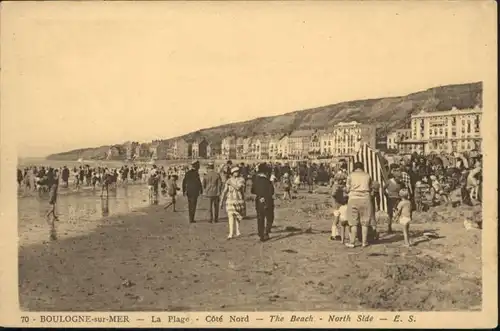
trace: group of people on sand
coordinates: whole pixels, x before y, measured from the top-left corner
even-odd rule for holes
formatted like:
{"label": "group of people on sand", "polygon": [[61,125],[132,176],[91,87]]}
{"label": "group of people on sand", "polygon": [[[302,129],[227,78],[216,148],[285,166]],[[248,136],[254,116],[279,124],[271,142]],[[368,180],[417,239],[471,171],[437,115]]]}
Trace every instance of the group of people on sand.
{"label": "group of people on sand", "polygon": [[[482,202],[482,160],[479,155],[468,162],[471,166],[467,167],[462,163],[449,167],[444,167],[442,162],[435,158],[413,157],[408,160],[403,160],[398,164],[392,164],[388,166],[388,180],[384,183],[383,192],[387,200],[387,233],[393,233],[392,224],[399,223],[402,227],[405,245],[411,246],[409,230],[414,211],[422,212],[437,205],[447,204],[455,207],[460,204],[472,206]],[[365,247],[378,238],[375,228],[377,222],[376,217],[376,211],[381,210],[380,183],[374,182],[364,170],[364,165],[358,162],[354,164],[353,171],[348,175],[346,164],[342,164],[337,172],[332,178],[332,194],[334,201],[334,218],[331,239],[338,240],[350,247],[355,247],[358,236],[359,229],[361,229],[361,246]],[[345,239],[349,234],[349,242]]]}
{"label": "group of people on sand", "polygon": [[[55,229],[54,222],[59,220],[56,211],[56,205],[60,184],[65,188],[69,188],[70,169],[66,166],[59,168],[40,166],[31,166],[23,169],[17,168],[17,180],[19,189],[25,192],[38,192],[40,197],[47,196],[50,208],[46,214],[46,219],[51,227],[50,239],[55,240]],[[101,188],[101,198],[106,192],[106,197],[109,196],[109,187],[115,188],[118,182],[125,184],[130,180],[134,182],[139,181],[145,181],[148,176],[148,170],[146,166],[139,167],[135,165],[129,166],[125,165],[120,168],[92,167],[87,165],[73,168],[75,189],[77,190],[85,184],[95,189],[98,184]],[[159,172],[163,176],[167,176],[167,173],[173,174],[183,170],[173,167],[166,169],[162,167]],[[155,165],[152,169],[156,169]]]}
{"label": "group of people on sand", "polygon": [[[385,163],[388,180],[383,183],[376,183],[365,170],[365,165],[359,162],[353,164],[352,172],[348,172],[347,162],[341,162],[335,167],[325,167],[332,191],[334,203],[334,216],[331,239],[340,241],[348,247],[356,247],[360,241],[361,248],[377,241],[379,235],[376,229],[377,221],[376,212],[381,210],[381,190],[385,196],[387,203],[387,234],[393,233],[393,224],[399,224],[402,229],[405,246],[411,246],[410,235],[410,225],[415,211],[421,212],[438,205],[448,204],[454,207],[461,204],[472,206],[482,202],[482,156],[478,155],[467,160],[460,160],[455,164],[444,165],[441,158],[435,155],[424,156],[414,153],[411,157],[389,165]],[[221,172],[223,187],[220,193],[221,207],[225,200],[230,232],[228,238],[239,235],[239,221],[246,215],[245,202],[246,189],[250,184],[252,193],[256,195],[255,204],[261,240],[267,240],[274,220],[274,200],[275,186],[279,186],[283,191],[283,199],[290,199],[304,181],[301,177],[301,173],[306,175],[306,181],[310,194],[318,182],[316,168],[309,163],[302,163],[304,171],[298,166],[294,167],[278,164],[261,163],[256,167],[251,167],[250,171],[234,166],[229,160]],[[210,176],[203,178],[199,193],[201,194],[207,183],[214,179],[216,184],[219,180],[214,171],[209,171]],[[215,190],[210,193],[212,201],[218,201],[219,191]],[[190,208],[190,221],[194,221],[195,202]],[[208,166],[213,170],[213,163]]]}
{"label": "group of people on sand", "polygon": [[[108,190],[108,187],[115,187],[119,184],[138,183],[145,183],[149,178],[150,167],[143,165],[125,165],[118,168],[113,168],[101,166],[93,167],[89,165],[82,165],[71,169],[66,166],[59,168],[40,166],[34,166],[17,169],[17,176],[18,188],[25,193],[32,192],[37,192],[41,194],[48,192],[48,187],[44,184],[46,176],[49,170],[55,175],[62,188],[70,188],[70,181],[76,191],[84,187],[90,187],[95,190],[97,186],[102,187],[102,191]],[[185,171],[183,167],[169,167],[166,169],[162,167],[157,170],[163,177],[174,174],[180,174]]]}
{"label": "group of people on sand", "polygon": [[[375,182],[365,170],[363,164],[355,162],[349,174],[347,161],[342,160],[335,165],[300,162],[296,164],[263,162],[258,164],[244,164],[234,165],[230,160],[216,169],[214,162],[208,162],[205,173],[200,174],[200,162],[195,160],[190,166],[183,165],[175,167],[126,165],[116,169],[100,167],[81,166],[73,169],[76,188],[83,184],[101,186],[101,196],[109,194],[108,188],[118,182],[125,184],[129,181],[147,182],[151,202],[157,205],[160,192],[168,200],[164,208],[176,211],[176,198],[180,190],[187,199],[189,223],[194,223],[199,198],[203,196],[209,200],[209,222],[219,223],[219,210],[225,209],[228,220],[228,239],[240,236],[240,223],[246,216],[246,198],[249,193],[254,196],[259,238],[263,241],[268,240],[274,219],[274,199],[281,197],[275,194],[277,189],[282,189],[282,200],[291,200],[301,187],[312,193],[316,185],[330,185],[333,201],[333,219],[331,239],[342,243],[349,247],[355,247],[360,241],[363,248],[378,239],[376,214],[381,208],[380,183]],[[392,224],[401,223],[406,245],[411,246],[409,228],[413,211],[424,211],[438,204],[450,204],[454,206],[461,204],[471,205],[481,203],[482,180],[481,157],[470,159],[466,166],[463,162],[446,166],[437,157],[414,155],[410,158],[402,159],[399,163],[385,164],[388,179],[384,184],[382,192],[386,197],[388,212],[387,233],[393,233]],[[40,167],[33,167],[18,170],[18,183],[29,188],[44,187],[49,194],[50,209],[46,219],[58,220],[55,211],[59,181],[67,188],[70,170],[65,166],[59,169]],[[180,186],[177,181],[182,178]]]}
{"label": "group of people on sand", "polygon": [[[347,173],[347,165],[342,165],[333,179],[332,187],[333,205],[333,222],[330,240],[339,240],[348,247],[352,248],[356,247],[358,241],[361,241],[361,246],[365,247],[378,240],[376,213],[376,209],[380,208],[380,199],[376,199],[379,192],[379,184],[373,181],[369,174],[364,171],[364,165],[360,162],[355,162],[351,173]],[[400,187],[398,194],[400,200],[392,209],[393,213],[389,217],[393,220],[398,219],[403,226],[403,231],[406,245],[410,246],[409,235],[409,225],[411,221],[412,213],[411,205],[409,207],[409,194],[406,188]],[[392,225],[389,221],[389,228],[388,232],[392,232]]]}
{"label": "group of people on sand", "polygon": [[[262,163],[248,173],[245,167],[233,166],[229,160],[223,168],[216,172],[214,162],[208,162],[206,173],[201,177],[199,173],[200,163],[196,161],[191,164],[191,169],[187,171],[183,179],[181,189],[183,195],[187,197],[188,205],[189,223],[196,223],[195,219],[196,209],[199,197],[203,195],[209,200],[209,222],[214,223],[219,222],[219,210],[225,209],[228,219],[228,233],[227,240],[241,236],[240,223],[246,216],[246,203],[247,189],[250,183],[250,193],[255,195],[255,206],[257,214],[258,235],[261,241],[267,241],[274,221],[274,186],[269,178],[270,169],[266,163]],[[169,208],[170,204],[164,208]]]}

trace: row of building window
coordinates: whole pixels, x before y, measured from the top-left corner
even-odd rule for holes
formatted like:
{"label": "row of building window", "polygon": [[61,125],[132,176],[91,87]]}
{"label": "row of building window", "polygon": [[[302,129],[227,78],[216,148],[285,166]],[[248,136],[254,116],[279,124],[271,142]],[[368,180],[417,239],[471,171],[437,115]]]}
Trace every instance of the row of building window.
{"label": "row of building window", "polygon": [[[464,125],[466,124],[466,120],[468,124],[469,123],[479,122],[480,119],[476,116],[472,115],[470,115],[466,117],[468,118],[466,119],[462,118],[461,122],[463,126]],[[434,121],[429,124],[432,126],[439,126],[446,125],[446,121],[447,122],[445,118],[438,118],[433,120]],[[453,126],[457,125],[457,120],[454,116],[450,121]],[[424,120],[423,119],[419,121],[421,126],[425,125],[424,124]],[[417,126],[417,122],[413,122],[413,126],[415,127]]]}

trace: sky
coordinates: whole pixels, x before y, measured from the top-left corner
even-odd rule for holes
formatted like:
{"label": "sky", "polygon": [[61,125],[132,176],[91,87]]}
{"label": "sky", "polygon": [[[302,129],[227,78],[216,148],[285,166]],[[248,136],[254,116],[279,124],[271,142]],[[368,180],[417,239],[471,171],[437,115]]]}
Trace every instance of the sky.
{"label": "sky", "polygon": [[441,85],[482,81],[487,73],[483,63],[491,63],[495,14],[490,3],[479,2],[345,3],[330,2],[177,3],[147,2],[101,2],[67,3],[61,2],[3,3],[1,22],[1,105],[3,129],[8,131],[10,141],[15,140],[18,155],[36,157],[77,148],[97,146],[134,140],[143,141],[180,135],[203,128],[265,116],[275,115],[349,100],[403,95]]}

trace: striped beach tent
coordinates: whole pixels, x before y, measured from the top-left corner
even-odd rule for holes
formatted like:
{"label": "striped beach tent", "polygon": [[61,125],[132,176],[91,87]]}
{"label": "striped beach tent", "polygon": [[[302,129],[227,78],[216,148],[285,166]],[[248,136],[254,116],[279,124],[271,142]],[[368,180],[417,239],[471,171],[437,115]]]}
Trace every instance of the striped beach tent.
{"label": "striped beach tent", "polygon": [[385,170],[381,161],[381,157],[378,152],[371,148],[366,144],[362,144],[357,153],[353,156],[349,157],[348,166],[348,171],[349,173],[353,171],[353,167],[355,162],[362,162],[364,166],[364,170],[371,176],[372,180],[378,182],[380,185],[379,191],[380,197],[380,210],[387,213],[388,209],[387,198],[384,192],[384,185],[388,179],[388,175]]}

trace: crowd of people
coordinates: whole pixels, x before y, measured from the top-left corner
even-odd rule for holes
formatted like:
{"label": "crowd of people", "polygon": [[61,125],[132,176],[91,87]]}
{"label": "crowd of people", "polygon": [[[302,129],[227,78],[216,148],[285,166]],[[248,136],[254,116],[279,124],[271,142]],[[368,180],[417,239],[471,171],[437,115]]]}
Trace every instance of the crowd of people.
{"label": "crowd of people", "polygon": [[[392,233],[394,223],[401,223],[406,245],[411,246],[409,229],[414,211],[424,211],[436,205],[447,204],[454,206],[461,204],[471,205],[481,203],[482,181],[482,168],[480,156],[446,165],[439,156],[414,154],[407,158],[403,158],[397,163],[383,162],[387,179],[384,183],[376,183],[365,170],[365,166],[358,162],[353,164],[349,173],[348,160],[340,160],[335,164],[304,162],[294,163],[264,162],[256,164],[233,164],[230,160],[216,169],[214,162],[207,163],[205,172],[200,175],[200,164],[197,160],[191,164],[172,167],[127,165],[117,168],[81,166],[70,169],[65,166],[59,169],[40,167],[18,169],[18,184],[21,189],[48,193],[51,208],[47,214],[47,220],[58,220],[55,210],[59,183],[68,189],[71,176],[74,189],[78,190],[84,185],[95,188],[101,185],[101,196],[109,195],[109,189],[120,183],[125,185],[130,182],[147,183],[149,190],[149,197],[152,204],[158,204],[160,194],[168,199],[164,208],[176,211],[176,198],[180,190],[187,199],[189,223],[196,223],[195,218],[198,200],[201,195],[209,199],[209,221],[215,223],[219,221],[219,210],[225,208],[228,219],[228,240],[240,236],[240,222],[246,215],[246,198],[249,194],[254,196],[259,238],[262,242],[268,240],[274,219],[274,199],[279,198],[290,201],[301,188],[312,194],[318,185],[330,187],[333,204],[333,216],[331,240],[339,241],[349,247],[356,247],[359,241],[363,247],[378,240],[376,214],[381,208],[380,185],[387,202],[387,232]],[[282,195],[275,194],[278,189],[282,191]],[[178,184],[179,177],[183,182]]]}
{"label": "crowd of people", "polygon": [[213,163],[209,163],[207,174],[201,179],[198,173],[199,163],[195,162],[184,178],[182,186],[183,193],[187,195],[189,208],[189,220],[193,224],[197,200],[208,187],[210,192],[204,192],[210,199],[210,221],[217,220],[216,206],[220,200],[221,208],[225,202],[229,226],[229,239],[240,235],[239,223],[246,215],[245,195],[247,194],[247,187],[251,187],[250,193],[255,194],[255,207],[257,215],[259,237],[263,241],[268,240],[274,218],[274,209],[275,189],[279,186],[283,191],[283,199],[292,199],[291,191],[296,193],[298,189],[306,187],[309,193],[313,192],[316,185],[330,184],[333,199],[334,211],[331,239],[340,241],[349,247],[355,247],[359,240],[363,248],[379,238],[376,228],[377,221],[376,212],[381,210],[380,185],[387,202],[387,233],[393,233],[393,224],[398,222],[402,227],[405,245],[411,246],[409,229],[414,211],[424,211],[437,205],[448,204],[454,207],[460,204],[469,205],[481,204],[482,198],[482,157],[478,156],[466,160],[460,159],[454,164],[445,165],[442,158],[437,155],[422,156],[415,153],[409,158],[402,158],[399,163],[384,163],[387,180],[383,183],[376,183],[365,170],[365,166],[359,162],[353,163],[352,172],[348,173],[348,163],[345,159],[334,165],[316,164],[304,162],[291,166],[287,163],[260,163],[256,165],[233,165],[230,160],[216,173]]}
{"label": "crowd of people", "polygon": [[[66,166],[59,168],[40,166],[33,166],[17,169],[17,179],[18,187],[21,191],[28,192],[32,191],[42,193],[48,191],[50,186],[47,180],[53,177],[58,179],[57,184],[62,184],[62,188],[70,188],[70,182],[75,191],[88,186],[94,188],[101,186],[123,183],[145,183],[149,177],[150,168],[145,165],[130,165],[132,166],[124,165],[119,168],[101,167],[103,166],[92,167],[88,164],[71,169]],[[164,176],[175,174],[180,175],[187,170],[185,166],[183,167],[160,167],[159,171]]]}

